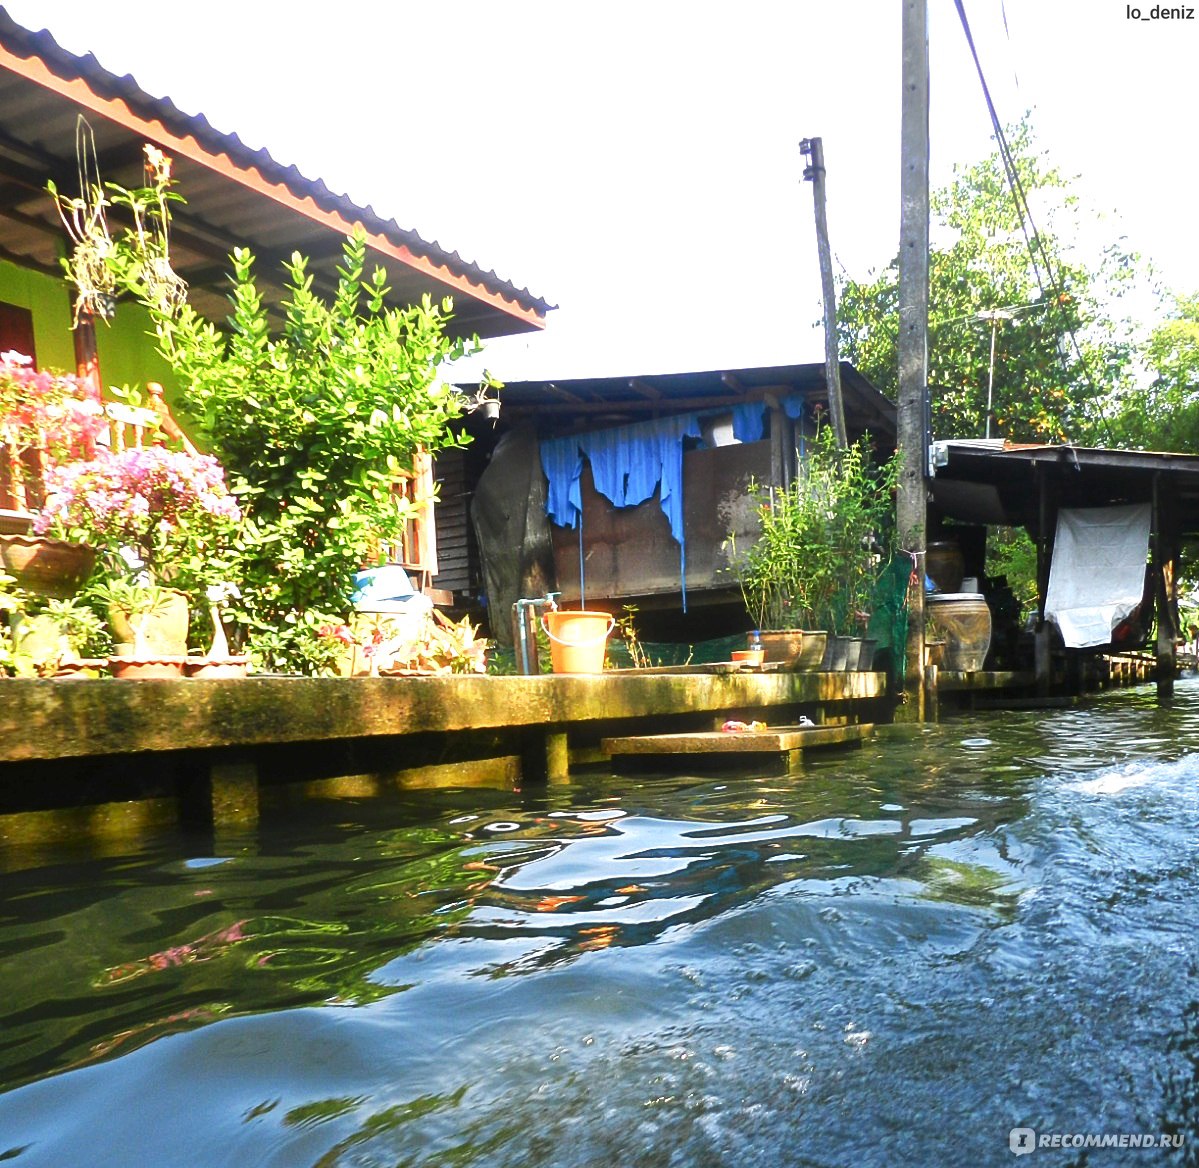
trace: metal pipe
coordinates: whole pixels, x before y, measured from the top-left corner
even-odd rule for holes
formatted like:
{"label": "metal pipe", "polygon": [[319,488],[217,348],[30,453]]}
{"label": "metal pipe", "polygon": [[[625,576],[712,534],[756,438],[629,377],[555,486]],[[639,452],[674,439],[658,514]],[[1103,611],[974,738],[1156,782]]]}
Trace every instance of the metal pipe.
{"label": "metal pipe", "polygon": [[552,592],[541,598],[522,598],[513,603],[513,619],[519,630],[514,630],[514,649],[516,653],[516,667],[518,672],[525,675],[537,675],[540,671],[540,663],[538,653],[535,628],[533,622],[535,610],[542,608],[554,612],[557,608],[556,598],[560,593]]}

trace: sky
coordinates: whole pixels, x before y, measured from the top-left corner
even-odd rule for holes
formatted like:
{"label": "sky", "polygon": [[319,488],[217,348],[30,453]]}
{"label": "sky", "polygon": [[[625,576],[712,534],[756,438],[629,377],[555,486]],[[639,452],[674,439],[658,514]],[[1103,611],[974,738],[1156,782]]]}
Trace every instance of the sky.
{"label": "sky", "polygon": [[[143,0],[0,0],[13,18],[120,74],[299,170],[557,305],[542,334],[493,341],[473,364],[509,381],[743,367],[823,360],[812,188],[802,180],[801,138],[820,136],[824,142],[829,230],[836,267],[858,279],[886,265],[896,251],[899,227],[900,3],[896,0],[690,0],[363,2],[339,7],[299,0],[212,0],[146,6]],[[964,0],[999,116],[1009,124],[1030,108],[1039,145],[1075,184],[1088,209],[1086,248],[1119,238],[1151,260],[1165,288],[1199,291],[1199,234],[1194,225],[1193,91],[1199,21],[1147,20],[1153,5],[1097,0]],[[932,186],[993,150],[989,118],[952,0],[929,0]]]}

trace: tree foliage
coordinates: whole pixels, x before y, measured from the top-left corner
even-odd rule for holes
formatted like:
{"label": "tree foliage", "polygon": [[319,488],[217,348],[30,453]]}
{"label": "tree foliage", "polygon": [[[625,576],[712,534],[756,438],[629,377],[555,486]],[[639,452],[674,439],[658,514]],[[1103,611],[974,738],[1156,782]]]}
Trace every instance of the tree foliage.
{"label": "tree foliage", "polygon": [[1148,383],[1125,395],[1112,426],[1122,445],[1149,449],[1191,452],[1199,451],[1199,294],[1175,296],[1172,314],[1152,330],[1140,357],[1149,377]]}
{"label": "tree foliage", "polygon": [[233,614],[249,627],[261,663],[276,668],[321,668],[330,654],[317,636],[320,625],[348,610],[355,572],[377,559],[380,547],[398,543],[411,509],[394,493],[418,448],[434,451],[459,441],[448,426],[460,413],[460,395],[437,377],[440,363],[462,355],[467,343],[448,339],[444,328],[451,305],[423,303],[401,310],[385,308],[386,276],[382,268],[365,278],[365,238],[359,232],[347,240],[335,294],[328,304],[317,295],[305,259],[297,254],[288,262],[283,330],[273,335],[248,250],[234,252],[229,329],[222,332],[187,305],[155,317],[160,350],[178,373],[187,409],[197,418],[203,441],[224,465],[246,516],[228,550],[228,578],[239,581],[244,599]]}
{"label": "tree foliage", "polygon": [[[1067,223],[1058,234],[1058,222],[1077,218],[1078,204],[1062,174],[1037,152],[1026,120],[1008,132],[1009,146],[1023,187],[1044,226],[1034,260],[998,152],[973,165],[955,168],[954,181],[931,196],[929,380],[933,429],[935,437],[982,437],[987,431],[987,385],[993,369],[991,436],[1020,440],[1088,440],[1102,428],[1102,401],[1125,379],[1131,351],[1126,323],[1111,321],[1107,310],[1139,274],[1137,258],[1113,243],[1092,266],[1083,266],[1070,246],[1078,231]],[[839,336],[842,354],[891,397],[897,390],[898,259],[866,281],[844,280],[839,291]],[[995,326],[995,354],[991,360],[992,321]]]}

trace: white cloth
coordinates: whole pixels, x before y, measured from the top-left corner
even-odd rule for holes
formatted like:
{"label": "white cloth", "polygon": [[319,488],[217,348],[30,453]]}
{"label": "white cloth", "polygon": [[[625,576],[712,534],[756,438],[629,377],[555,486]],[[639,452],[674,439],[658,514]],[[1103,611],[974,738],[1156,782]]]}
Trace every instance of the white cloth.
{"label": "white cloth", "polygon": [[1066,647],[1088,647],[1110,643],[1112,630],[1141,602],[1144,590],[1151,512],[1149,503],[1096,508],[1063,509],[1059,512],[1046,600],[1046,617],[1058,625]]}

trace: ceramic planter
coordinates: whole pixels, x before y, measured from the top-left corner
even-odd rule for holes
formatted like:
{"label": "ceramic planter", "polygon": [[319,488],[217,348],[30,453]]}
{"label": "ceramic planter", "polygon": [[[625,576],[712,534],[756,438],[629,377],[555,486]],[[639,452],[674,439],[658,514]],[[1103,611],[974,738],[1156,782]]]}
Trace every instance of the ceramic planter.
{"label": "ceramic planter", "polygon": [[247,674],[248,656],[227,656],[225,657],[196,657],[188,658],[183,669],[184,675],[189,678],[204,679],[244,678]]}
{"label": "ceramic planter", "polygon": [[[188,597],[182,592],[170,589],[168,602],[160,612],[152,613],[144,622],[144,648],[150,655],[186,656],[190,609]],[[114,605],[109,605],[108,614],[118,657],[134,657],[136,638],[127,612]]]}
{"label": "ceramic planter", "polygon": [[0,563],[7,574],[14,577],[19,587],[42,596],[58,599],[67,599],[75,595],[90,574],[95,561],[96,551],[88,545],[26,534],[0,534]]}
{"label": "ceramic planter", "polygon": [[786,629],[776,630],[760,630],[759,638],[764,654],[764,662],[769,663],[777,663],[784,669],[792,668],[794,663],[799,659],[802,651],[805,634],[801,629]]}
{"label": "ceramic planter", "polygon": [[109,657],[108,662],[109,670],[114,678],[129,680],[164,679],[181,679],[186,657],[165,655],[156,657]]}
{"label": "ceramic planter", "polygon": [[805,672],[820,670],[824,657],[828,634],[826,630],[805,630],[803,647],[799,656],[793,667],[797,671]]}
{"label": "ceramic planter", "polygon": [[79,658],[60,662],[58,669],[53,675],[54,679],[69,680],[82,680],[99,678],[106,670],[108,662],[103,658]]}
{"label": "ceramic planter", "polygon": [[745,667],[759,667],[764,663],[765,655],[764,648],[740,650],[731,652],[731,658],[733,662],[741,664]]}

